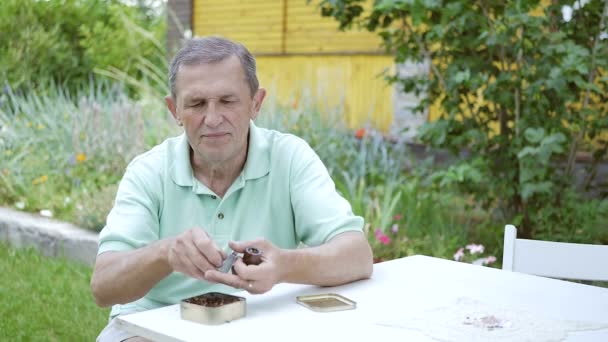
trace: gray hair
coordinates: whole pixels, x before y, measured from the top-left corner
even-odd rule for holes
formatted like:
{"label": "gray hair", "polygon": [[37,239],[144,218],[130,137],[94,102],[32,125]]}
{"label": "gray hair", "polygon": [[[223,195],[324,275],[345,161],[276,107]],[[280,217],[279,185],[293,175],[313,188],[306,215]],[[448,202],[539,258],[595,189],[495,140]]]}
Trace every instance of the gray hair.
{"label": "gray hair", "polygon": [[232,56],[238,57],[243,68],[252,98],[259,88],[259,83],[256,73],[256,64],[255,59],[251,53],[241,44],[221,37],[205,37],[203,38],[195,38],[188,40],[184,46],[177,52],[170,65],[169,70],[169,84],[172,97],[176,98],[176,84],[177,73],[182,65],[190,66],[202,64],[220,62]]}

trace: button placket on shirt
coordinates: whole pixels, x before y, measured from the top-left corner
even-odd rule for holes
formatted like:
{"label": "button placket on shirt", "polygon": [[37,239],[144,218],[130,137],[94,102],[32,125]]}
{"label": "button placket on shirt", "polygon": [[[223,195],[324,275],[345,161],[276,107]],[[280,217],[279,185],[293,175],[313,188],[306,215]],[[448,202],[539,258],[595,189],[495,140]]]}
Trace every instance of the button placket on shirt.
{"label": "button placket on shirt", "polygon": [[[228,202],[231,198],[233,194],[241,190],[244,186],[245,182],[242,175],[240,175],[235,184],[233,184],[226,194],[221,200],[219,204],[216,209],[216,218],[214,221],[214,230],[216,233],[222,231],[221,227],[229,223],[224,219],[227,219],[226,214],[223,208],[226,208]],[[234,198],[231,199],[234,200]]]}
{"label": "button placket on shirt", "polygon": [[214,233],[218,234],[222,232],[223,231],[222,227],[226,224],[225,219],[225,214],[224,210],[226,206],[227,197],[225,197],[220,200],[219,198],[215,201],[218,202],[215,212],[214,224]]}

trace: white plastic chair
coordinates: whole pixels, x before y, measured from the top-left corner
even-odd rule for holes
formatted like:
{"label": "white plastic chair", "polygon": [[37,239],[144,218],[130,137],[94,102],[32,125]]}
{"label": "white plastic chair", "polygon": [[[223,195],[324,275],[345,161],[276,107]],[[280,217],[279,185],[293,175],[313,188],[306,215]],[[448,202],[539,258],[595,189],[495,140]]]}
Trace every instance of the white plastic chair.
{"label": "white plastic chair", "polygon": [[512,225],[505,225],[503,261],[503,270],[513,271],[547,277],[565,279],[608,281],[608,245],[598,245],[567,243],[522,239],[517,239],[517,228]]}

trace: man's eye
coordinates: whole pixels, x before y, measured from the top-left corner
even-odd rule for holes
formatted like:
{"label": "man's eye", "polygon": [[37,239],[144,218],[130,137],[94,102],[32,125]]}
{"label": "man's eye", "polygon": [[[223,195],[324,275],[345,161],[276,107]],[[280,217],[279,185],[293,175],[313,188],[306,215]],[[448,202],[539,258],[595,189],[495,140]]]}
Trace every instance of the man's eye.
{"label": "man's eye", "polygon": [[230,104],[234,102],[233,100],[221,100],[221,103],[226,104]]}

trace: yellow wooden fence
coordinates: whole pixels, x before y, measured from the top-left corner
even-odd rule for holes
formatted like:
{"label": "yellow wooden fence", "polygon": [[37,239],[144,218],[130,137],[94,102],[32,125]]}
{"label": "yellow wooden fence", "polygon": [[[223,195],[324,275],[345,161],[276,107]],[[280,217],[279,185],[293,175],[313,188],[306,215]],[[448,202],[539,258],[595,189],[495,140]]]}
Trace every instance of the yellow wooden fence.
{"label": "yellow wooden fence", "polygon": [[380,40],[375,34],[364,31],[340,32],[336,20],[321,17],[315,3],[309,4],[304,0],[194,0],[193,26],[195,36],[218,35],[241,42],[257,57],[259,82],[283,105],[291,106],[300,101],[311,101],[322,110],[328,110],[337,106],[342,106],[345,122],[353,128],[368,124],[384,131],[388,130],[393,118],[393,88],[382,79],[382,72],[393,67],[393,58],[380,51]]}

